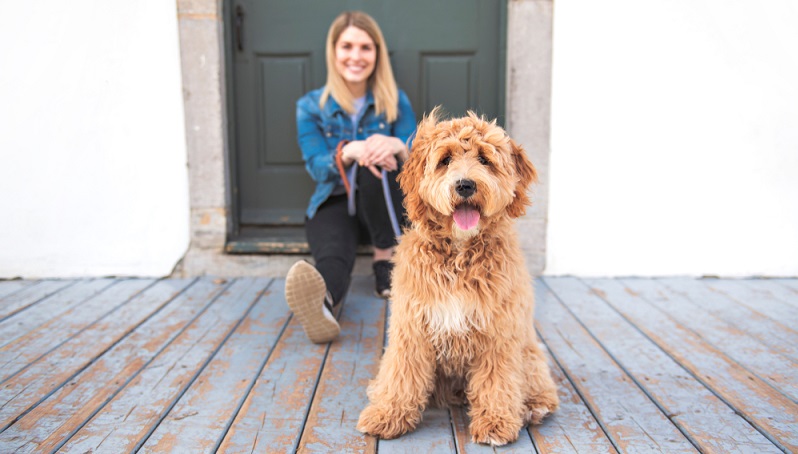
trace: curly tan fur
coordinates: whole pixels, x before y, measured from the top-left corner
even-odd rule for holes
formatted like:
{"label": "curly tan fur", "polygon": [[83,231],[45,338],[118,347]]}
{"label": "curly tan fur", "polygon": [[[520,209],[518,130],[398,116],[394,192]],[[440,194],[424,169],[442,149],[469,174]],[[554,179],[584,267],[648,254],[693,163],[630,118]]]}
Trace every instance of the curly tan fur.
{"label": "curly tan fur", "polygon": [[[435,111],[420,123],[411,154],[399,178],[412,227],[405,233],[396,250],[389,342],[377,375],[368,388],[370,403],[359,416],[358,430],[389,440],[416,428],[428,403],[439,405],[468,403],[471,420],[470,431],[475,442],[499,445],[514,441],[525,423],[538,423],[559,406],[556,389],[533,327],[533,291],[512,221],[523,214],[529,202],[526,189],[538,178],[523,149],[493,122],[488,122],[471,113],[463,118],[439,122]],[[466,202],[480,212],[476,227],[463,229],[453,220],[456,208]],[[476,182],[476,191],[469,197],[461,197],[455,187],[464,178]]]}

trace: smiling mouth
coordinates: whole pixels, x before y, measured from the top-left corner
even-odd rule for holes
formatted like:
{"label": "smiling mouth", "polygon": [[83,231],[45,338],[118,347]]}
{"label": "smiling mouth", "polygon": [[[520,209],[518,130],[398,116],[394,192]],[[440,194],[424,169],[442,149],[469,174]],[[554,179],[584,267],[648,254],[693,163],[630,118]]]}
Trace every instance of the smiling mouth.
{"label": "smiling mouth", "polygon": [[480,213],[478,208],[474,205],[467,203],[462,203],[456,207],[453,213],[453,219],[458,228],[465,231],[476,227],[480,219]]}

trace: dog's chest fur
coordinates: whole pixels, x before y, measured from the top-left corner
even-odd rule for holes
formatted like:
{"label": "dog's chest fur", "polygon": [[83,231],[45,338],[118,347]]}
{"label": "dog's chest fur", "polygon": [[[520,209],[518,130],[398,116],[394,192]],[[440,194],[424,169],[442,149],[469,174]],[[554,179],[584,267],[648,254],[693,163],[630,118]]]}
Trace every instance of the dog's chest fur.
{"label": "dog's chest fur", "polygon": [[473,315],[460,298],[453,297],[437,302],[437,304],[430,305],[427,309],[427,320],[428,328],[432,337],[436,337],[456,335],[461,335],[465,334],[473,328],[476,327]]}
{"label": "dog's chest fur", "polygon": [[481,336],[487,322],[473,304],[457,296],[451,296],[428,306],[425,313],[427,332],[436,354],[437,362],[447,375],[457,376],[462,375],[475,354],[476,338]]}

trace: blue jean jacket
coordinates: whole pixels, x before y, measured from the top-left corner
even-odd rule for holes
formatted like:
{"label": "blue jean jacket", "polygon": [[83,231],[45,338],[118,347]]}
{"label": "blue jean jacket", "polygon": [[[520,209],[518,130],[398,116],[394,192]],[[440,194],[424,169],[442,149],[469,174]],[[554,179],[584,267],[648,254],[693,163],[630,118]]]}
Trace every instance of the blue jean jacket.
{"label": "blue jean jacket", "polygon": [[335,162],[335,154],[339,142],[343,140],[364,140],[375,133],[396,137],[411,146],[410,140],[416,129],[415,115],[408,98],[404,92],[399,89],[398,118],[392,123],[387,123],[384,113],[376,116],[372,92],[367,92],[365,104],[357,120],[358,129],[354,132],[351,118],[331,96],[322,109],[318,106],[323,87],[308,93],[298,100],[296,113],[298,141],[308,173],[316,183],[316,189],[312,195],[306,212],[307,218],[312,218],[321,204],[330,196],[334,189],[342,181]]}

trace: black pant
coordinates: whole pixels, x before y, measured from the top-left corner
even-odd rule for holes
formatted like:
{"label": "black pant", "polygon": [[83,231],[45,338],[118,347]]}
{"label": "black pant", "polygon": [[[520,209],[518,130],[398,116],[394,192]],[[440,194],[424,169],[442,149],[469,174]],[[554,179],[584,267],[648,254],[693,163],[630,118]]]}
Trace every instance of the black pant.
{"label": "black pant", "polygon": [[[381,179],[376,178],[368,169],[360,167],[357,174],[356,215],[350,217],[347,211],[347,200],[346,195],[331,196],[320,206],[312,219],[306,219],[305,229],[307,238],[316,267],[323,277],[328,290],[332,296],[334,304],[338,304],[346,294],[350,282],[358,245],[361,239],[371,243],[377,248],[386,249],[396,245],[396,239],[387,209]],[[399,171],[387,173],[388,182],[394,208],[400,227],[406,223],[402,202],[403,198],[396,179]]]}

